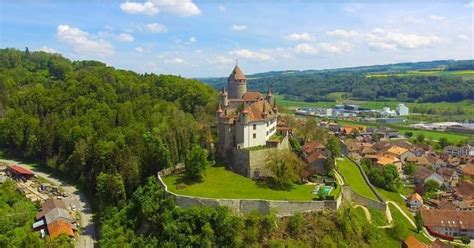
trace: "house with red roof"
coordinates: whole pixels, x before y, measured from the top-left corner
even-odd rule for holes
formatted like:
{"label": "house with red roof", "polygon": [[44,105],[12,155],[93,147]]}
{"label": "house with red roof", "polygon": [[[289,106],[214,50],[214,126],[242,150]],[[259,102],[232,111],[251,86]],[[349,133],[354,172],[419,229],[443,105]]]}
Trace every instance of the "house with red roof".
{"label": "house with red roof", "polygon": [[9,165],[11,166],[7,166],[7,175],[16,180],[27,180],[33,177],[34,177],[34,173],[31,171],[21,166],[15,165]]}

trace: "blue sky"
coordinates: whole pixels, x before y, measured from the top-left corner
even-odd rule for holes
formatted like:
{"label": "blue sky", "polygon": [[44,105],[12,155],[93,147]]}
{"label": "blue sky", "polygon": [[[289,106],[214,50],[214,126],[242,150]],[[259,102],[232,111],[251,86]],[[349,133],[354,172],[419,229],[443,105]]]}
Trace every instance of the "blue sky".
{"label": "blue sky", "polygon": [[169,0],[103,1],[7,1],[0,3],[0,47],[11,47],[22,49],[26,46],[31,50],[58,52],[73,60],[90,59],[99,60],[118,68],[144,72],[174,74],[190,77],[225,76],[230,72],[237,59],[246,74],[275,70],[304,69],[320,69],[352,66],[443,59],[474,59],[474,1],[399,1],[395,4],[388,1],[269,1],[225,1]]}

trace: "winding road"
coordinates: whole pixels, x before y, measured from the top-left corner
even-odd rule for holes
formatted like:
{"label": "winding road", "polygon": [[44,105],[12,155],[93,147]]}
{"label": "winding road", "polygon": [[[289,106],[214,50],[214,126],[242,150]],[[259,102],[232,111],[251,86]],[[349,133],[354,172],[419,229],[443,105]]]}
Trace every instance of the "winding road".
{"label": "winding road", "polygon": [[34,166],[26,165],[20,162],[12,160],[8,160],[0,159],[0,162],[5,162],[9,164],[13,163],[18,164],[31,170],[37,175],[42,177],[46,179],[60,187],[69,195],[63,199],[67,205],[74,204],[80,213],[80,218],[79,223],[82,228],[81,233],[77,237],[76,247],[81,248],[90,248],[97,247],[97,239],[96,228],[93,222],[93,217],[90,205],[83,193],[82,193],[73,185],[71,185],[49,174],[43,172]]}

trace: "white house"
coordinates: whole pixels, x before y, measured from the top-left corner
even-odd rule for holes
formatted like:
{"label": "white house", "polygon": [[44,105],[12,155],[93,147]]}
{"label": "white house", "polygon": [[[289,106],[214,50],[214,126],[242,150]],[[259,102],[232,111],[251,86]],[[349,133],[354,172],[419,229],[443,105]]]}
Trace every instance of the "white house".
{"label": "white house", "polygon": [[409,115],[409,108],[402,103],[398,104],[398,105],[396,109],[397,114],[400,116],[404,116]]}
{"label": "white house", "polygon": [[423,204],[423,198],[416,192],[412,194],[408,200],[408,205],[410,206],[410,210],[415,212],[419,210],[419,209]]}

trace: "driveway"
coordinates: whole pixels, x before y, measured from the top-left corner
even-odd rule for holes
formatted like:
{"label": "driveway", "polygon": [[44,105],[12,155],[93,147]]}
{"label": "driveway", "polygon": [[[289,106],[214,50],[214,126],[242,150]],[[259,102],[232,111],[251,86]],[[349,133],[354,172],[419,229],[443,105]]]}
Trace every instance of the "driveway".
{"label": "driveway", "polygon": [[80,213],[80,218],[79,223],[82,228],[82,232],[77,237],[76,247],[81,248],[90,248],[97,247],[97,239],[96,228],[93,222],[93,217],[90,205],[83,193],[82,193],[73,185],[71,185],[52,176],[39,170],[38,168],[28,165],[12,160],[8,160],[0,159],[0,162],[13,163],[18,164],[33,171],[37,175],[45,178],[60,187],[66,192],[68,196],[64,200],[67,205],[74,204],[77,209]]}

